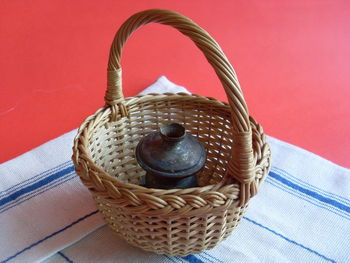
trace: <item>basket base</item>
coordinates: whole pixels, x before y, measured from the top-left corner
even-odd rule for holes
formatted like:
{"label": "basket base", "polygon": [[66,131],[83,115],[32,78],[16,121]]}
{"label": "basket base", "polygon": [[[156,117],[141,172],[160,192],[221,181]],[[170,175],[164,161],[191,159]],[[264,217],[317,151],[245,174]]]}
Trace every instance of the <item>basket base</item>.
{"label": "basket base", "polygon": [[180,217],[168,218],[161,216],[156,217],[154,216],[145,217],[144,215],[128,214],[124,209],[116,208],[108,208],[101,198],[95,198],[101,213],[111,229],[120,237],[131,245],[142,249],[149,252],[171,256],[185,256],[191,254],[197,254],[214,247],[229,236],[239,223],[247,207],[237,207],[237,202],[233,204],[226,210],[221,213],[189,217]]}

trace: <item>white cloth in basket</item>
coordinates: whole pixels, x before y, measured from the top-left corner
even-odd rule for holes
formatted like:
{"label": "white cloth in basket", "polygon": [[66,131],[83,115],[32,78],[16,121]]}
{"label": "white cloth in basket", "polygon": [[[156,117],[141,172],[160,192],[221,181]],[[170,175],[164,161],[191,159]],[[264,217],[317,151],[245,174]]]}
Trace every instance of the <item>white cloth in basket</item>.
{"label": "white cloth in basket", "polygon": [[[71,159],[73,137],[77,134],[75,130],[1,165],[0,166],[0,262],[38,262],[43,261],[47,263],[72,262],[187,262],[195,263],[208,262],[214,263],[235,262],[350,262],[350,170],[338,166],[313,154],[279,140],[269,137],[273,155],[271,171],[257,196],[252,199],[247,213],[238,227],[229,238],[213,249],[197,255],[190,255],[186,257],[171,257],[145,252],[128,244],[117,236],[106,226],[98,213],[89,193],[75,174]],[[182,92],[187,91],[162,77],[145,92]]]}

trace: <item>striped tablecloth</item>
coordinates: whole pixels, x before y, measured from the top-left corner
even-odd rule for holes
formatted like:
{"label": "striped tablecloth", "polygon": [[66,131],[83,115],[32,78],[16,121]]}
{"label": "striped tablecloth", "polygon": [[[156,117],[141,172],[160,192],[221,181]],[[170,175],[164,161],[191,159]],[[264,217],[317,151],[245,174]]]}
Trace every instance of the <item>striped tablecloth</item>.
{"label": "striped tablecloth", "polygon": [[[229,238],[213,249],[200,254],[183,257],[172,257],[154,254],[132,247],[115,235],[104,223],[99,215],[88,191],[82,184],[74,172],[73,164],[70,159],[72,142],[77,131],[71,131],[19,157],[0,165],[0,262],[131,262],[210,262],[214,263],[231,262],[350,262],[350,170],[336,165],[309,152],[271,137],[269,139],[273,154],[272,169],[257,196],[252,199],[248,211],[240,225]],[[186,90],[168,81],[165,77],[161,77],[144,92],[177,92]]]}

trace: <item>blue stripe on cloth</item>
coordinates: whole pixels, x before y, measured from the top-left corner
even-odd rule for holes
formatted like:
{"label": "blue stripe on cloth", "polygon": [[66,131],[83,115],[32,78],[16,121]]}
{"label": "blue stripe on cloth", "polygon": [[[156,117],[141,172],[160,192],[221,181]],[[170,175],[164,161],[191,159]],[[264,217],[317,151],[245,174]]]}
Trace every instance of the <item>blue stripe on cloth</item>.
{"label": "blue stripe on cloth", "polygon": [[250,222],[272,233],[287,241],[304,249],[326,260],[332,262],[336,263],[336,261],[325,256],[316,251],[301,244],[295,241],[290,239],[287,237],[261,224],[245,216],[243,218],[249,222]]}
{"label": "blue stripe on cloth", "polygon": [[203,252],[202,254],[204,254],[213,259],[215,262],[224,263],[223,261],[215,257],[207,252]]}
{"label": "blue stripe on cloth", "polygon": [[181,257],[191,263],[204,263],[204,262],[195,256],[193,255],[188,255],[184,257]]}
{"label": "blue stripe on cloth", "polygon": [[55,167],[45,171],[39,174],[20,182],[2,191],[0,191],[0,198],[3,198],[1,197],[6,196],[20,188],[24,188],[22,187],[35,182],[44,177],[46,177],[57,171],[62,170],[62,168],[64,168],[72,165],[72,161],[67,161]]}
{"label": "blue stripe on cloth", "polygon": [[333,199],[324,196],[316,192],[298,185],[290,181],[274,172],[270,171],[269,176],[294,189],[300,192],[310,196],[320,201],[331,205],[348,213],[350,213],[350,207],[343,204]]}
{"label": "blue stripe on cloth", "polygon": [[57,252],[60,256],[64,258],[67,262],[71,263],[75,263],[73,261],[68,258],[65,254],[60,251],[58,252]]}
{"label": "blue stripe on cloth", "polygon": [[202,253],[201,254],[197,254],[196,256],[201,259],[205,261],[205,262],[214,263],[214,261],[211,261],[213,260],[207,257]]}
{"label": "blue stripe on cloth", "polygon": [[329,192],[315,186],[304,181],[282,169],[276,167],[272,167],[271,171],[276,173],[280,175],[289,178],[287,179],[299,185],[314,191],[327,197],[329,197],[338,201],[350,205],[350,200],[344,197],[331,192]]}
{"label": "blue stripe on cloth", "polygon": [[0,206],[2,206],[14,200],[23,195],[43,186],[61,177],[66,175],[66,174],[74,171],[74,166],[69,166],[71,167],[66,168],[51,175],[37,182],[23,188],[1,199],[0,200]]}
{"label": "blue stripe on cloth", "polygon": [[75,174],[76,173],[71,173],[66,176],[58,179],[52,183],[43,187],[36,191],[31,192],[26,195],[19,198],[15,200],[15,202],[8,203],[7,205],[3,206],[0,210],[0,214],[3,213],[8,210],[21,204],[22,203],[27,201],[45,192],[62,184],[73,179],[78,178]]}
{"label": "blue stripe on cloth", "polygon": [[303,193],[298,192],[291,188],[289,188],[278,181],[268,177],[266,179],[266,183],[268,183],[279,189],[292,195],[298,198],[314,205],[322,209],[324,209],[343,218],[347,220],[350,220],[350,215],[349,215],[334,207],[321,202],[316,199],[313,198],[303,194]]}
{"label": "blue stripe on cloth", "polygon": [[98,210],[96,210],[74,221],[70,224],[59,230],[49,235],[25,248],[21,250],[15,254],[0,262],[2,263],[6,263],[15,258],[26,251],[31,249],[36,246],[50,238],[51,238],[56,235],[61,233],[75,225],[80,222],[92,216],[93,215],[98,213]]}

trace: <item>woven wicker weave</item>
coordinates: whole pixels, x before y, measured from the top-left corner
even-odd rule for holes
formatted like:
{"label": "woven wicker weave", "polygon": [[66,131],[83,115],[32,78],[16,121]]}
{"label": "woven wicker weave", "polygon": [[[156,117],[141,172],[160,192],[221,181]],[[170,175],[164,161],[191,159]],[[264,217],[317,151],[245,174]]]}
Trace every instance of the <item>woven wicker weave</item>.
{"label": "woven wicker weave", "polygon": [[[202,29],[191,20],[175,12],[157,9],[144,11],[133,15],[121,26],[112,44],[108,66],[108,85],[105,99],[106,105],[83,122],[74,141],[73,156],[76,171],[82,181],[90,190],[97,204],[99,210],[110,227],[131,244],[149,251],[171,255],[185,255],[199,252],[213,247],[228,236],[241,220],[250,198],[255,195],[270,166],[270,150],[261,126],[250,117],[235,72],[217,43]],[[229,104],[210,98],[182,93],[151,94],[127,98],[123,97],[121,83],[121,51],[128,37],[139,27],[152,22],[169,25],[191,38],[213,67],[226,92]],[[139,185],[145,173],[136,162],[134,153],[136,145],[143,136],[159,129],[161,125],[168,124],[173,122],[182,123],[187,131],[198,138],[206,146],[207,156],[205,167],[199,174],[199,187],[187,189],[177,189],[167,190],[146,188]]]}

